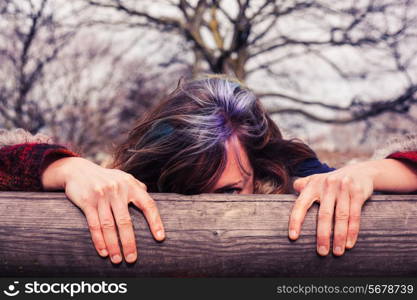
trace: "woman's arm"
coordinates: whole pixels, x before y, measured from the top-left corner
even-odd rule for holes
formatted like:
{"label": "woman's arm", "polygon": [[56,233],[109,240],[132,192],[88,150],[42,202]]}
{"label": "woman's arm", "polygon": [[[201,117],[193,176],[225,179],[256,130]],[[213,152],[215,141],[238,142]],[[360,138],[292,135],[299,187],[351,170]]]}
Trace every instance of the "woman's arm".
{"label": "woman's arm", "polygon": [[388,140],[385,146],[379,148],[374,154],[369,164],[371,166],[375,165],[378,168],[375,168],[376,175],[375,190],[379,190],[404,193],[417,191],[415,184],[415,176],[417,169],[417,135],[411,134],[407,134],[408,135],[394,137]]}
{"label": "woman's arm", "polygon": [[33,135],[22,129],[18,129],[10,130],[0,129],[0,190],[38,191],[43,191],[43,186],[41,180],[41,176],[45,168],[54,161],[60,158],[78,156],[78,154],[70,150],[63,145],[54,144],[50,137],[40,134]]}
{"label": "woman's arm", "polygon": [[43,191],[44,189],[41,179],[42,172],[49,164],[58,159],[65,157],[79,156],[77,154],[60,145],[41,143],[27,143],[1,147],[0,149],[0,190],[31,191]]}
{"label": "woman's arm", "polygon": [[123,260],[118,243],[117,226],[125,258],[129,262],[134,262],[137,258],[136,244],[132,224],[128,210],[128,204],[132,203],[142,210],[149,224],[154,237],[158,240],[163,240],[165,236],[163,225],[156,204],[146,191],[146,187],[132,176],[119,170],[103,168],[79,156],[62,145],[53,144],[50,138],[38,135],[34,136],[21,129],[10,131],[0,130],[0,190],[36,191],[59,190],[64,190],[68,198],[83,211],[87,218],[94,245],[99,254],[103,256],[109,255],[113,263],[119,263]]}
{"label": "woman's arm", "polygon": [[300,193],[294,205],[289,222],[289,237],[294,240],[299,237],[304,218],[308,210],[314,202],[320,203],[317,230],[317,252],[321,255],[328,255],[330,247],[330,236],[334,218],[334,230],[333,251],[334,255],[342,255],[346,248],[352,248],[356,242],[359,232],[361,209],[364,203],[372,194],[374,190],[402,193],[407,193],[417,191],[417,138],[411,139],[407,137],[408,142],[405,148],[403,142],[397,143],[395,147],[391,144],[388,152],[383,149],[378,151],[379,155],[374,155],[374,160],[346,166],[338,170],[327,173],[313,175],[297,179],[294,183],[294,189]]}
{"label": "woman's arm", "polygon": [[397,159],[389,158],[380,160],[363,162],[353,166],[364,173],[368,173],[373,182],[374,191],[383,191],[401,193],[408,193],[417,191],[417,165]]}

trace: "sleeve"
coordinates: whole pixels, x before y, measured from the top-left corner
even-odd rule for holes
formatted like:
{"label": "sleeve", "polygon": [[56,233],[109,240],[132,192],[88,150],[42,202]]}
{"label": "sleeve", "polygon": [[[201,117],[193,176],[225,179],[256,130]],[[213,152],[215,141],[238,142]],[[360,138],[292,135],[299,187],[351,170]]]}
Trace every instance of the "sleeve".
{"label": "sleeve", "polygon": [[388,158],[397,159],[406,162],[417,164],[417,135],[411,134],[399,136],[389,139],[385,145],[375,152],[372,158],[375,159],[381,159]]}
{"label": "sleeve", "polygon": [[388,156],[387,158],[397,159],[403,161],[404,161],[415,164],[417,165],[417,150],[415,151],[397,152],[394,153]]}
{"label": "sleeve", "polygon": [[50,138],[39,134],[34,136],[22,129],[10,130],[12,131],[0,130],[0,190],[17,191],[43,191],[41,177],[44,170],[48,165],[59,158],[68,157],[79,156],[78,154],[70,150],[65,146],[57,144],[53,144]]}
{"label": "sleeve", "polygon": [[330,167],[326,164],[321,162],[320,161],[319,159],[314,157],[315,158],[309,158],[305,160],[304,160],[295,167],[292,173],[292,176],[297,177],[304,177],[309,176],[315,174],[331,172],[337,169]]}

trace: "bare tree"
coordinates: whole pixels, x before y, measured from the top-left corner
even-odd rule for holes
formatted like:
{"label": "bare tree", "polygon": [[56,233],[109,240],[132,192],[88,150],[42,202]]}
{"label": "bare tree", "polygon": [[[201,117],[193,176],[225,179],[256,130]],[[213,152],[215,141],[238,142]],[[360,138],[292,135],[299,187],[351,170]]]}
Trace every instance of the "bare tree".
{"label": "bare tree", "polygon": [[[249,82],[255,76],[267,76],[275,79],[278,87],[270,91],[258,90],[260,98],[280,104],[270,109],[271,114],[298,114],[318,122],[343,124],[361,121],[389,112],[405,114],[416,101],[416,50],[409,47],[417,41],[416,0],[354,0],[342,1],[320,0],[228,0],[148,0],[139,1],[121,0],[85,0],[92,6],[119,13],[119,17],[108,23],[140,28],[149,28],[182,36],[189,43],[194,59],[193,65],[195,73],[206,71],[231,74]],[[359,94],[353,95],[349,102],[342,105],[340,99],[312,99],[301,85],[299,75],[292,67],[304,64],[310,57],[329,68],[341,80],[348,82],[365,81],[377,74],[390,74],[403,84],[393,95],[364,97]],[[361,62],[353,61],[351,65],[334,55],[334,51],[346,51],[361,56]],[[377,56],[379,61],[366,61]],[[311,68],[303,73],[318,71]]]}
{"label": "bare tree", "polygon": [[2,83],[0,87],[0,115],[3,119],[2,125],[8,127],[19,127],[24,128],[34,133],[46,125],[48,117],[54,114],[59,107],[54,104],[36,100],[36,88],[42,83],[47,66],[56,60],[59,54],[71,40],[76,32],[72,29],[63,29],[53,13],[48,7],[48,0],[36,1],[29,0],[17,1],[8,0],[1,3],[0,8],[2,20],[0,24],[0,60],[1,70],[0,79]]}
{"label": "bare tree", "polygon": [[[111,34],[103,36],[104,28],[89,27],[89,17],[95,12],[84,6],[55,0],[8,0],[0,2],[0,127],[11,128],[24,128],[33,133],[41,131],[53,137],[56,142],[64,143],[86,156],[99,162],[104,160],[112,145],[120,140],[131,125],[168,90],[168,86],[174,84],[165,66],[162,72],[146,62],[145,57],[130,54],[137,50],[137,43],[144,35],[131,37],[127,42],[119,45]],[[176,64],[175,57],[167,56],[166,64]],[[156,40],[155,47],[161,42]],[[181,70],[175,69],[181,74]]]}
{"label": "bare tree", "polygon": [[[125,57],[135,43],[134,41],[117,52],[111,47],[112,43],[106,44],[102,41],[94,43],[94,38],[90,36],[88,44],[83,44],[79,50],[71,49],[66,56],[62,57],[60,63],[62,71],[68,74],[60,84],[54,82],[55,88],[60,90],[65,103],[59,115],[49,125],[53,136],[57,137],[58,141],[76,146],[76,150],[86,156],[98,162],[106,160],[114,145],[123,140],[124,136],[135,122],[142,118],[143,114],[160,100],[174,83],[176,76],[172,76],[169,72],[162,72],[146,62],[146,59],[134,58],[129,59]],[[182,74],[182,70],[174,69],[177,74]]]}
{"label": "bare tree", "polygon": [[[328,124],[349,124],[359,122],[364,129],[364,139],[372,129],[393,131],[414,124],[417,117],[415,107],[417,92],[417,51],[416,0],[350,0],[342,1],[320,0],[140,0],[76,0],[71,2],[56,0],[2,0],[0,6],[0,127],[22,127],[34,132],[42,130],[55,136],[58,141],[71,143],[86,155],[99,160],[97,154],[108,151],[105,146],[117,142],[131,125],[135,121],[174,85],[180,76],[196,75],[203,72],[226,73],[236,76],[253,88],[262,100],[271,114],[304,126],[304,118]],[[353,91],[328,93],[322,86],[333,86],[328,81],[332,76],[340,83],[350,86]],[[377,126],[370,120],[377,117],[383,124],[394,118],[397,125]],[[122,44],[115,39],[125,31],[129,33]]]}

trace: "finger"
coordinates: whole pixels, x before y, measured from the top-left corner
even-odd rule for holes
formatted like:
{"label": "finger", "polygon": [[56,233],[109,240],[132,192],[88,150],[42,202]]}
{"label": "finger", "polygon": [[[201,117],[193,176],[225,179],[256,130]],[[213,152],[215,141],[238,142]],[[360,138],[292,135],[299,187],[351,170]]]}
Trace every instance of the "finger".
{"label": "finger", "polygon": [[127,262],[132,263],[137,260],[137,251],[134,232],[133,227],[132,220],[128,210],[128,188],[124,185],[119,187],[119,192],[112,200],[112,209],[114,217],[116,221],[117,226],[119,235],[121,242],[124,256]]}
{"label": "finger", "polygon": [[359,188],[355,186],[351,182],[351,198],[349,218],[348,225],[348,232],[347,239],[346,248],[350,249],[354,247],[358,237],[360,226],[360,222],[362,206],[365,200]]}
{"label": "finger", "polygon": [[107,198],[105,202],[103,198],[103,201],[98,201],[98,212],[102,230],[105,242],[112,262],[117,264],[121,262],[122,260],[120,248],[118,244],[118,239],[113,215],[111,211],[110,204]]}
{"label": "finger", "polygon": [[317,251],[320,255],[324,256],[328,254],[330,247],[330,240],[334,211],[336,196],[338,185],[337,181],[331,178],[332,177],[327,177],[324,183],[324,188],[322,193],[320,197],[320,206],[318,215],[317,234]]}
{"label": "finger", "polygon": [[299,178],[294,181],[293,186],[294,190],[299,193],[303,190],[309,181],[310,180],[310,176],[307,177]]}
{"label": "finger", "polygon": [[349,192],[350,182],[350,178],[345,178],[342,182],[340,186],[340,190],[337,197],[335,219],[334,233],[333,246],[333,253],[338,256],[343,255],[345,249],[348,229],[348,225],[350,205],[350,197]]}
{"label": "finger", "polygon": [[104,240],[97,209],[93,207],[88,207],[83,210],[86,217],[89,228],[94,246],[98,253],[103,257],[104,257],[108,256],[108,252],[106,248],[106,245]]}
{"label": "finger", "polygon": [[297,239],[301,231],[301,228],[304,221],[305,216],[308,210],[317,198],[317,193],[314,185],[310,184],[304,189],[296,200],[293,208],[290,215],[289,224],[289,238],[293,240]]}
{"label": "finger", "polygon": [[165,232],[163,224],[157,207],[155,202],[148,193],[138,186],[134,186],[130,195],[130,200],[137,208],[141,209],[150,227],[150,229],[155,239],[161,241],[165,238]]}

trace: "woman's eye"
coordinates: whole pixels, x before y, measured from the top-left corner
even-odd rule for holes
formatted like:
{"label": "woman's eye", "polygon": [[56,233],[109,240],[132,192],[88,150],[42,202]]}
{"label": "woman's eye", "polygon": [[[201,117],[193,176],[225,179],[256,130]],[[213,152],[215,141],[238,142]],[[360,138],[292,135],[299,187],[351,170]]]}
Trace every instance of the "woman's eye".
{"label": "woman's eye", "polygon": [[239,194],[237,193],[241,192],[241,188],[232,188],[224,190],[223,189],[222,193],[231,194]]}

